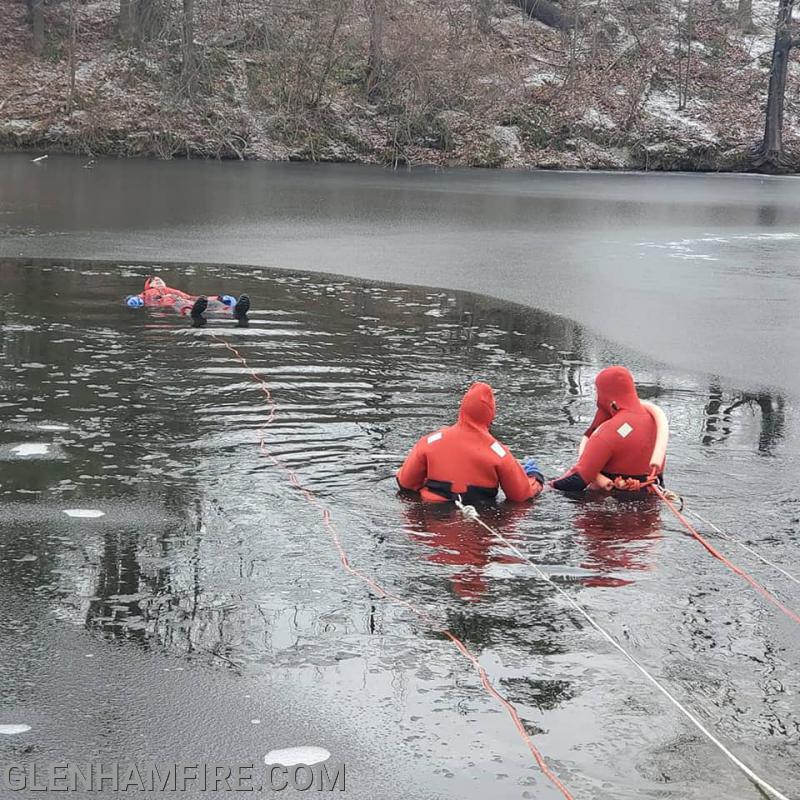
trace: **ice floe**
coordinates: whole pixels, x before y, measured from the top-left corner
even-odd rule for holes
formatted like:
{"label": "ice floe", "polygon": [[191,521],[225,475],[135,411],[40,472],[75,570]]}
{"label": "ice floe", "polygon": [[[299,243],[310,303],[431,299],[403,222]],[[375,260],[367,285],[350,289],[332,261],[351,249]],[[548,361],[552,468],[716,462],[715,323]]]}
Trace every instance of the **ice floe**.
{"label": "ice floe", "polygon": [[105,512],[95,509],[65,509],[62,513],[74,518],[98,518],[104,516]]}
{"label": "ice floe", "polygon": [[265,764],[279,764],[283,766],[294,766],[300,764],[307,765],[311,765],[325,761],[330,758],[330,752],[323,748],[315,746],[301,746],[272,750],[267,753],[264,758]]}
{"label": "ice floe", "polygon": [[49,443],[23,443],[12,448],[13,453],[20,456],[47,455],[50,447]]}
{"label": "ice floe", "polygon": [[31,726],[24,724],[0,724],[0,735],[14,735],[24,733],[31,730]]}

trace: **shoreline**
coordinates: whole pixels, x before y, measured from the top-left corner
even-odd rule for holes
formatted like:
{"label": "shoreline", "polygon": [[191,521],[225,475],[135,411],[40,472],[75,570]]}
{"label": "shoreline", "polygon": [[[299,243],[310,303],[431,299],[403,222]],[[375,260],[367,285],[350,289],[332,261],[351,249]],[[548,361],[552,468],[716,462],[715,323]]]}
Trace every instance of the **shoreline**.
{"label": "shoreline", "polygon": [[98,151],[87,151],[80,147],[48,146],[29,141],[19,146],[6,142],[0,120],[0,155],[71,156],[90,159],[176,161],[258,162],[267,163],[329,164],[380,167],[396,171],[426,169],[447,171],[457,169],[483,171],[518,172],[546,172],[632,174],[701,174],[767,177],[792,177],[800,174],[800,168],[775,173],[750,170],[748,162],[736,166],[738,159],[732,158],[717,166],[699,163],[696,168],[686,167],[686,161],[676,160],[673,167],[656,160],[656,166],[650,166],[648,162],[624,164],[617,166],[602,162],[594,163],[577,163],[567,158],[561,163],[556,160],[546,160],[542,162],[486,164],[455,160],[440,161],[426,160],[391,163],[375,158],[354,159],[350,158],[310,158],[291,155],[284,157],[226,153],[213,155],[194,150],[166,155],[153,150],[130,153]]}

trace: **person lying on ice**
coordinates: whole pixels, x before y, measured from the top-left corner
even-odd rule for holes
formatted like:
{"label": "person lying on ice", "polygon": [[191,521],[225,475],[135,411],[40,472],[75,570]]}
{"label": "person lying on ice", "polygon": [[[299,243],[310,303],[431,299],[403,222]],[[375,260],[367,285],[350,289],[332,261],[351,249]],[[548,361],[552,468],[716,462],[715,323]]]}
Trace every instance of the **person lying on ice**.
{"label": "person lying on ice", "polygon": [[232,314],[236,319],[239,327],[246,327],[249,321],[247,316],[250,306],[250,299],[245,293],[237,299],[231,295],[195,296],[167,286],[161,277],[151,277],[146,278],[143,293],[126,297],[127,306],[133,308],[145,307],[170,308],[183,315],[191,315],[194,327],[201,327],[207,323],[204,313],[208,312],[214,314]]}
{"label": "person lying on ice", "polygon": [[663,486],[663,474],[668,436],[668,425],[665,415],[657,406],[639,399],[631,373],[625,367],[613,366],[601,371],[596,377],[597,409],[594,419],[581,440],[578,463],[563,475],[549,484],[555,489],[568,492],[579,492],[587,489],[607,491],[616,490],[645,493],[642,484],[653,478]]}
{"label": "person lying on ice", "polygon": [[431,502],[448,502],[460,496],[463,503],[494,500],[501,487],[508,501],[519,502],[532,499],[542,491],[544,478],[534,460],[529,458],[523,465],[516,461],[507,447],[496,440],[489,429],[495,415],[495,400],[492,388],[485,383],[477,382],[472,385],[462,399],[457,424],[441,429],[421,438],[415,445],[395,476],[401,489],[420,492],[421,500]]}

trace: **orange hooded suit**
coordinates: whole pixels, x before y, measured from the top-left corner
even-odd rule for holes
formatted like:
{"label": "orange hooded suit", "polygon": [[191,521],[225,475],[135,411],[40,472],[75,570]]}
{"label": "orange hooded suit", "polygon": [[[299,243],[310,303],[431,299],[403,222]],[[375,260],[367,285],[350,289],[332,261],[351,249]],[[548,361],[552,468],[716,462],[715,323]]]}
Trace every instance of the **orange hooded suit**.
{"label": "orange hooded suit", "polygon": [[500,486],[508,500],[518,502],[533,499],[542,489],[542,484],[534,478],[530,478],[508,449],[493,437],[489,429],[495,415],[495,401],[492,387],[478,381],[470,387],[462,401],[457,424],[441,429],[421,438],[416,444],[397,473],[397,481],[402,489],[419,491],[422,499],[431,502],[447,502],[460,495],[464,502],[495,499]]}
{"label": "orange hooded suit", "polygon": [[[611,480],[616,478],[645,480],[651,470],[651,457],[654,451],[658,431],[656,421],[639,399],[631,373],[625,367],[613,366],[602,370],[596,377],[597,407],[595,417],[584,435],[589,437],[576,465],[551,484],[557,489],[564,491],[580,491],[593,484],[600,474]],[[656,471],[659,476],[663,471],[663,462]]]}

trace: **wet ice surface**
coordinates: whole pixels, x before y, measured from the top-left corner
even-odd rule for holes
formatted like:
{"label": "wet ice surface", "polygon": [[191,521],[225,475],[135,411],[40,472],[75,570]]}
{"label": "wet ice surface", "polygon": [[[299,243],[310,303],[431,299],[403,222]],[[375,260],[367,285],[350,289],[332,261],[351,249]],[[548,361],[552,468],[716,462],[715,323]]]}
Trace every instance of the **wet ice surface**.
{"label": "wet ice surface", "polygon": [[[542,753],[577,798],[759,798],[758,794],[514,555],[447,510],[424,508],[396,495],[391,472],[418,435],[452,420],[461,391],[474,379],[488,379],[498,392],[497,434],[518,455],[535,454],[549,474],[570,464],[578,437],[592,413],[591,384],[598,365],[626,357],[647,395],[664,407],[673,423],[669,479],[692,507],[797,575],[797,411],[793,397],[741,391],[710,378],[680,374],[617,351],[566,320],[452,292],[375,286],[258,270],[165,268],[167,282],[201,292],[249,292],[256,310],[246,331],[213,324],[197,332],[175,317],[131,311],[116,301],[138,288],[150,267],[0,264],[0,404],[4,422],[0,448],[51,439],[60,457],[0,460],[0,721],[31,724],[32,753],[4,738],[0,754],[5,760],[181,760],[263,764],[264,753],[308,741],[347,765],[347,795],[375,800],[402,786],[404,798],[560,797],[537,770],[520,738],[460,653],[407,610],[375,595],[344,573],[322,519],[256,445],[266,412],[258,387],[213,334],[223,334],[269,382],[278,411],[266,434],[269,447],[330,508],[352,563],[462,637],[516,707]],[[791,796],[799,793],[797,676],[800,657],[798,630],[682,534],[674,521],[652,504],[577,501],[546,493],[532,508],[497,508],[485,517],[570,592],[750,764]],[[790,607],[800,605],[795,585],[731,550]]]}
{"label": "wet ice surface", "polygon": [[800,304],[800,195],[797,177],[490,170],[389,169],[364,165],[98,159],[88,171],[83,157],[54,156],[35,166],[26,154],[0,154],[0,255],[116,259],[129,266],[151,259],[283,266],[373,279],[477,291],[564,315],[676,367],[723,375],[744,388],[777,387],[800,396],[800,329],[796,310]]}

